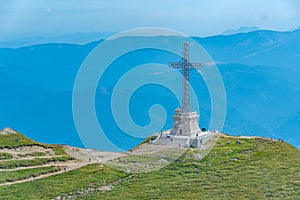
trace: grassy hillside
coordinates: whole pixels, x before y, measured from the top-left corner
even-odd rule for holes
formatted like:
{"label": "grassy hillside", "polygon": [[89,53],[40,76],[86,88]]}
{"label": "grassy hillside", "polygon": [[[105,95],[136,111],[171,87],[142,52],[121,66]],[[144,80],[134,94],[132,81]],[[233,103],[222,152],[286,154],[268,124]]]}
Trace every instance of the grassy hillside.
{"label": "grassy hillside", "polygon": [[[112,191],[104,193],[99,193],[83,198],[86,199],[111,199],[115,198],[130,199],[216,199],[299,199],[300,195],[300,151],[286,143],[276,142],[271,140],[257,139],[239,139],[242,143],[241,145],[235,144],[236,138],[230,137],[228,138],[221,138],[213,150],[203,159],[199,161],[194,158],[198,150],[193,150],[189,151],[176,162],[161,171],[145,174],[138,174],[116,186]],[[230,144],[225,143],[230,142]]]}
{"label": "grassy hillside", "polygon": [[[71,171],[30,182],[0,187],[0,199],[48,199],[60,196],[65,196],[74,195],[80,199],[296,199],[300,197],[300,151],[287,143],[259,138],[245,138],[225,137],[219,139],[216,145],[208,155],[200,161],[198,157],[199,150],[193,149],[186,152],[180,159],[163,169],[159,171],[143,174],[133,174],[117,171],[105,165],[92,164],[77,170]],[[109,187],[110,191],[102,190],[103,185]],[[238,139],[242,144],[235,144]]]}
{"label": "grassy hillside", "polygon": [[123,178],[127,176],[125,173],[114,170],[106,166],[96,164],[92,164],[73,171],[69,171],[65,173],[48,177],[46,178],[24,183],[8,186],[4,186],[0,187],[0,199],[39,199],[48,199],[56,197],[66,193],[75,192],[83,188],[87,188],[92,185],[99,187],[109,183],[115,180]]}
{"label": "grassy hillside", "polygon": [[[20,133],[16,132],[12,133],[4,134],[0,134],[0,160],[7,159],[5,158],[10,158],[10,155],[3,153],[1,153],[1,149],[6,148],[10,149],[17,148],[24,146],[31,146],[35,145],[47,148],[50,148],[54,150],[56,155],[66,155],[62,145],[50,144],[45,144],[37,142],[31,139],[26,137]],[[35,152],[38,154],[41,152]]]}
{"label": "grassy hillside", "polygon": [[0,171],[0,183],[10,182],[24,179],[32,177],[32,175],[38,176],[39,175],[46,174],[51,172],[55,172],[60,170],[60,168],[52,166],[50,167],[44,167],[28,169],[12,171],[4,171],[6,172]]}
{"label": "grassy hillside", "polygon": [[11,133],[4,135],[0,135],[0,148],[14,148],[22,146],[35,145],[41,145],[41,144],[28,138],[21,134],[16,132],[17,133]]}
{"label": "grassy hillside", "polygon": [[[53,174],[62,170],[66,163],[76,162],[74,158],[66,154],[63,145],[53,145],[43,144],[32,140],[15,131],[7,131],[6,132],[4,128],[0,133],[0,185],[5,184],[13,183],[14,184],[19,181],[31,181],[32,178],[39,177],[45,175]],[[6,199],[9,197],[4,197],[0,198],[1,199]],[[16,198],[14,195],[12,198]]]}

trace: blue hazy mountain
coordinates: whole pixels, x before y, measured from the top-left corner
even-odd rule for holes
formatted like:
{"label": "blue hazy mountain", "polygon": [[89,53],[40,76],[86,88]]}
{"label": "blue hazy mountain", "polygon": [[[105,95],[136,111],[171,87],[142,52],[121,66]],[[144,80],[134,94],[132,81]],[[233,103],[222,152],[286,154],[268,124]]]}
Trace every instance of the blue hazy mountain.
{"label": "blue hazy mountain", "polygon": [[[217,63],[224,81],[227,98],[227,114],[224,132],[237,135],[258,135],[285,139],[299,148],[300,90],[300,55],[300,31],[286,32],[256,31],[252,32],[225,36],[218,36],[203,38],[195,38],[208,52]],[[84,45],[77,45],[60,43],[36,45],[15,49],[4,48],[0,49],[0,75],[1,81],[0,92],[0,127],[11,126],[38,141],[50,143],[64,143],[76,146],[82,146],[74,125],[72,113],[72,95],[73,83],[77,72],[82,62],[94,47],[102,41],[98,41]],[[130,148],[139,143],[141,139],[130,138],[119,129],[114,122],[110,107],[110,99],[115,84],[124,73],[136,65],[146,63],[161,63],[166,65],[176,58],[171,53],[151,49],[141,51],[136,51],[123,56],[113,63],[100,81],[96,95],[96,109],[98,117],[104,130],[110,132],[114,135],[113,140],[126,148]],[[158,103],[163,105],[166,109],[168,117],[165,127],[171,129],[173,110],[180,105],[171,92],[165,88],[154,85],[147,85],[135,92],[130,105],[131,115],[137,124],[144,125],[149,123],[148,110],[151,105]],[[210,119],[210,99],[205,83],[198,74],[192,72],[192,84],[201,102],[200,113],[201,113],[200,126],[207,127]],[[178,80],[170,79],[171,83],[177,84]],[[166,36],[160,36],[161,41],[165,41]]]}
{"label": "blue hazy mountain", "polygon": [[77,44],[81,44],[81,45],[89,43],[92,41],[96,41],[98,40],[107,38],[115,34],[116,33],[106,32],[100,32],[80,33],[80,32],[55,36],[40,36],[28,37],[20,35],[12,35],[8,33],[0,31],[0,47],[5,48],[17,48],[39,44],[52,43],[64,43]]}
{"label": "blue hazy mountain", "polygon": [[222,35],[231,35],[241,33],[245,33],[252,32],[260,30],[258,27],[252,26],[254,27],[241,27],[237,29],[230,29],[223,32]]}
{"label": "blue hazy mountain", "polygon": [[204,46],[207,51],[208,51],[215,61],[230,63],[236,63],[250,65],[279,66],[287,68],[295,68],[299,67],[299,62],[300,30],[296,30],[291,32],[282,32],[268,31],[264,30],[262,31],[258,31],[225,36],[216,36],[205,38],[195,38],[199,43]]}

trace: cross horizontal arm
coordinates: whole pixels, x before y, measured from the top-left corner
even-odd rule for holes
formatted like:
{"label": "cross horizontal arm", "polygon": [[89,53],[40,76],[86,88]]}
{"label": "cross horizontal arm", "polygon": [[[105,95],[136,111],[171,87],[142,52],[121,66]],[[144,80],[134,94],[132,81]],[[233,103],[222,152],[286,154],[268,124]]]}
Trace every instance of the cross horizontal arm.
{"label": "cross horizontal arm", "polygon": [[184,64],[183,62],[170,62],[169,65],[170,67],[175,68],[183,68]]}
{"label": "cross horizontal arm", "polygon": [[194,68],[198,68],[203,67],[203,64],[201,63],[190,63],[193,67]]}
{"label": "cross horizontal arm", "polygon": [[203,64],[199,63],[192,63],[176,62],[170,62],[169,65],[170,67],[175,68],[183,68],[184,66],[188,66],[190,68],[199,68],[203,66]]}

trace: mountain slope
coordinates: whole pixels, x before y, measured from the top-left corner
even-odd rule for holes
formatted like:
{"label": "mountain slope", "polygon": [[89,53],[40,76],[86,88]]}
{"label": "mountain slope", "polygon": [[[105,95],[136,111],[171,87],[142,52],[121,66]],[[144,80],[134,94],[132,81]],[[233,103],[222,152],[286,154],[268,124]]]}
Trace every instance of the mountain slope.
{"label": "mountain slope", "polygon": [[[217,141],[216,145],[207,156],[201,159],[201,150],[191,149],[187,151],[184,155],[177,160],[161,170],[148,173],[133,174],[129,172],[123,172],[117,171],[105,165],[94,164],[72,171],[46,178],[29,182],[7,186],[0,187],[0,199],[50,199],[54,198],[105,199],[181,199],[185,198],[194,199],[206,199],[208,198],[219,199],[296,199],[300,194],[300,175],[299,171],[300,159],[300,151],[288,143],[255,137],[251,138],[245,137],[236,137],[220,135],[220,139]],[[236,144],[237,140],[242,144]]]}
{"label": "mountain slope", "polygon": [[225,36],[215,36],[204,38],[195,38],[209,53],[213,58],[216,61],[231,63],[236,63],[250,65],[254,65],[277,66],[287,68],[299,69],[300,53],[300,30],[296,30],[292,32],[285,32],[265,31],[257,31],[246,33],[237,34]]}
{"label": "mountain slope", "polygon": [[[192,199],[206,199],[210,198],[217,199],[296,199],[300,194],[300,175],[298,167],[300,163],[300,154],[298,150],[288,144],[260,139],[245,139],[230,137],[221,138],[209,155],[200,161],[195,159],[198,150],[192,150],[188,152],[176,162],[164,169],[156,172],[145,174],[139,174],[132,178],[124,181],[120,185],[116,185],[110,192],[102,193],[99,192],[87,198],[94,199],[101,198],[106,199],[122,197],[124,199],[181,199],[185,198]],[[238,140],[242,141],[242,145],[234,144]],[[227,141],[231,144],[226,145]]]}
{"label": "mountain slope", "polygon": [[[300,72],[299,68],[300,58],[299,31],[288,32],[256,31],[254,32],[231,35],[202,38],[195,38],[212,56],[214,60],[222,63],[218,67],[223,78],[227,95],[227,114],[224,132],[240,135],[244,134],[265,136],[284,139],[296,146],[300,145],[299,141],[296,136],[298,124],[290,123],[290,128],[277,129],[275,125],[287,120],[300,110],[300,106],[297,100],[300,98]],[[0,84],[0,96],[1,100],[0,109],[0,126],[12,126],[38,141],[50,143],[64,143],[75,146],[83,147],[74,125],[72,113],[72,92],[74,79],[81,63],[88,54],[101,41],[83,45],[57,44],[48,44],[38,45],[16,49],[0,49],[0,77],[3,84]],[[166,52],[148,49],[144,51],[138,51],[125,55],[114,62],[99,83],[96,96],[96,109],[99,120],[104,129],[113,132],[116,142],[124,148],[130,149],[142,141],[130,138],[120,131],[113,119],[110,108],[110,100],[115,84],[122,75],[135,66],[146,63],[160,63],[166,65],[177,57]],[[149,106],[155,103],[161,103],[166,109],[168,116],[164,129],[171,129],[173,110],[180,105],[172,93],[166,89],[156,86],[140,88],[133,96],[131,108],[132,118],[140,125],[146,125],[149,121],[148,112]],[[204,81],[196,73],[192,72],[191,83],[197,94],[200,101],[200,126],[208,127],[210,116],[210,97]],[[161,75],[161,78],[167,79],[171,84],[177,84],[181,82],[170,77]],[[171,42],[173,37],[158,37],[157,40]]]}

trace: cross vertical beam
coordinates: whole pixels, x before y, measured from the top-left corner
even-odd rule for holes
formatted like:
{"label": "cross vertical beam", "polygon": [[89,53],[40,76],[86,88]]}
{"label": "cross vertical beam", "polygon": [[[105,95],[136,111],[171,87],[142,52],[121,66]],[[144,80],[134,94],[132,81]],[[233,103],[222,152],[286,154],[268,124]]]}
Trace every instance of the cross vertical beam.
{"label": "cross vertical beam", "polygon": [[180,62],[170,62],[169,66],[173,68],[183,69],[182,70],[183,76],[182,84],[183,82],[183,90],[182,101],[181,112],[186,113],[190,112],[190,98],[189,91],[190,73],[190,69],[201,67],[203,65],[200,63],[190,63],[189,60],[189,43],[183,43],[182,52],[182,61]]}
{"label": "cross vertical beam", "polygon": [[183,70],[183,88],[182,105],[182,112],[186,113],[189,112],[190,112],[190,106],[189,89],[189,69],[189,45],[188,43],[184,43],[183,46]]}

